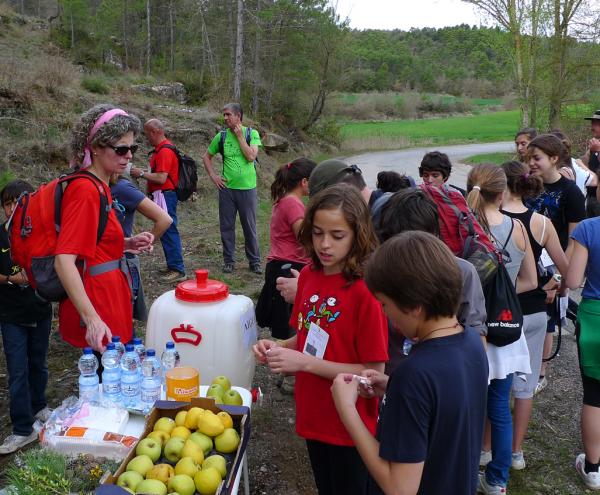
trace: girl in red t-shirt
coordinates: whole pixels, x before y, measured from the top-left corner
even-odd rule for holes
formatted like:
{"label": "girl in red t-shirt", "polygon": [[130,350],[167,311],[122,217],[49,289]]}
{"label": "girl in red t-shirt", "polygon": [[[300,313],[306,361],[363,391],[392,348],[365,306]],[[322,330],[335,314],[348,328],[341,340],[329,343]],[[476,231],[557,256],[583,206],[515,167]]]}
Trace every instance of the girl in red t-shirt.
{"label": "girl in red t-shirt", "polygon": [[[333,380],[338,373],[359,373],[373,366],[382,372],[387,358],[387,324],[380,305],[366,287],[362,278],[364,263],[377,244],[367,205],[356,188],[347,184],[336,184],[312,197],[300,232],[300,239],[312,262],[300,272],[297,293],[289,325],[297,331],[297,335],[284,341],[261,340],[253,347],[258,361],[268,364],[274,373],[296,374],[295,396],[296,404],[296,432],[306,440],[316,484],[320,494],[363,494],[366,487],[367,471],[350,437],[337,414],[330,390]],[[378,401],[360,398],[358,408],[359,414],[370,431],[375,433]]]}
{"label": "girl in red t-shirt", "polygon": [[271,193],[273,204],[270,227],[270,251],[267,257],[267,263],[265,273],[265,282],[257,302],[256,311],[257,322],[260,327],[270,328],[272,336],[277,339],[288,339],[292,333],[288,324],[292,307],[283,298],[276,288],[276,279],[284,274],[281,268],[288,263],[294,269],[300,271],[310,260],[298,239],[300,229],[305,213],[305,206],[301,198],[308,195],[308,179],[316,164],[313,160],[305,158],[299,158],[280,167],[276,173],[274,181],[271,186]]}
{"label": "girl in red t-shirt", "polygon": [[59,330],[64,340],[77,347],[91,346],[95,351],[103,352],[106,344],[113,335],[119,335],[125,343],[132,338],[132,317],[131,294],[126,275],[121,271],[119,262],[123,256],[125,250],[135,253],[151,250],[154,237],[149,231],[125,239],[114,210],[110,210],[103,235],[97,243],[98,226],[100,219],[100,196],[106,196],[108,204],[113,205],[108,183],[112,173],[123,173],[137,148],[133,141],[142,128],[138,118],[110,105],[95,105],[83,115],[73,129],[71,145],[73,157],[71,164],[76,170],[83,170],[92,175],[93,180],[81,178],[71,181],[65,190],[62,202],[61,223],[55,254],[55,269],[69,297],[59,305]]}

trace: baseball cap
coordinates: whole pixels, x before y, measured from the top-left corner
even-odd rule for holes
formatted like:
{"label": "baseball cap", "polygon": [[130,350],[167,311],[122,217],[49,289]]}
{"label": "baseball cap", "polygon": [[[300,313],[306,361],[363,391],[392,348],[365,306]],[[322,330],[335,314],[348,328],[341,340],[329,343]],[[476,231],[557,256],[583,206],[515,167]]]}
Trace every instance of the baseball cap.
{"label": "baseball cap", "polygon": [[594,114],[590,117],[587,117],[583,119],[585,120],[600,120],[600,110],[596,110]]}
{"label": "baseball cap", "polygon": [[362,171],[355,165],[349,165],[341,160],[335,159],[329,159],[318,164],[313,170],[309,178],[309,182],[308,186],[310,196],[312,196],[329,186],[338,183],[346,174],[357,173],[362,174]]}

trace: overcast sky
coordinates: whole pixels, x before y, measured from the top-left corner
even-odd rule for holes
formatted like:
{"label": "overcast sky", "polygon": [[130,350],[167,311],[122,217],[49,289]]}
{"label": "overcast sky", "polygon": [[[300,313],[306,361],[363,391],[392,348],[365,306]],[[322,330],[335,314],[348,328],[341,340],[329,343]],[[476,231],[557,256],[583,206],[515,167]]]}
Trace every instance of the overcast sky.
{"label": "overcast sky", "polygon": [[350,18],[350,27],[358,29],[374,28],[379,29],[397,29],[408,30],[412,27],[437,27],[452,26],[464,23],[471,25],[479,25],[484,21],[471,5],[459,0],[331,0],[332,5],[337,5],[341,19]]}

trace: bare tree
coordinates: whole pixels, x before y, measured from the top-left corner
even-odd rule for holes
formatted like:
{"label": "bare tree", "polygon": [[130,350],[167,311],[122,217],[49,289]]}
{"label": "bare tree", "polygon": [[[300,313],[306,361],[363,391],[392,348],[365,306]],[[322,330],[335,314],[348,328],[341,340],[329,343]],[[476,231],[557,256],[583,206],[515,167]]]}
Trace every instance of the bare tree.
{"label": "bare tree", "polygon": [[240,101],[241,95],[242,70],[243,58],[243,38],[244,4],[243,0],[237,0],[237,25],[236,38],[235,61],[234,70],[233,93],[233,97],[235,101]]}
{"label": "bare tree", "polygon": [[150,0],[146,0],[146,15],[147,25],[146,48],[146,72],[148,76],[151,72],[151,7]]}

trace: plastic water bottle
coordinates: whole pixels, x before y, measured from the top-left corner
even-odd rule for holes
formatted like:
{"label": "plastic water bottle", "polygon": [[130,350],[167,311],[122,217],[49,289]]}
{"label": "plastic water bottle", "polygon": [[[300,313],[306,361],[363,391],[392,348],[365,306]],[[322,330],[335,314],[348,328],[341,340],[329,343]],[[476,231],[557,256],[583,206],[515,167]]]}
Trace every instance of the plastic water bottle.
{"label": "plastic water bottle", "polygon": [[99,397],[99,378],[97,374],[98,365],[98,361],[91,348],[89,347],[84,347],[83,353],[78,362],[78,367],[80,372],[79,381],[79,398],[87,402],[97,402]]}
{"label": "plastic water bottle", "polygon": [[155,401],[160,400],[161,388],[161,370],[162,368],[160,360],[156,357],[154,349],[148,349],[146,353],[146,358],[142,364],[141,400],[144,413],[146,414],[153,408]]}
{"label": "plastic water bottle", "polygon": [[111,342],[115,344],[115,349],[118,351],[119,355],[119,359],[121,359],[125,351],[125,347],[123,343],[121,341],[121,337],[119,336],[113,336],[111,340]]}
{"label": "plastic water bottle", "polygon": [[165,395],[166,393],[166,374],[168,370],[180,366],[180,359],[178,351],[176,350],[173,341],[166,342],[166,348],[163,352],[161,356],[162,372],[162,384],[165,389]]}
{"label": "plastic water bottle", "polygon": [[140,360],[140,364],[143,363],[143,362],[146,357],[146,349],[141,338],[134,338],[133,340],[133,344],[136,351],[138,355]]}
{"label": "plastic water bottle", "polygon": [[116,404],[121,400],[121,376],[119,352],[116,349],[113,342],[107,344],[106,350],[102,356],[101,360],[104,368],[102,375],[103,397],[108,400]]}
{"label": "plastic water bottle", "polygon": [[121,390],[123,406],[127,408],[136,408],[139,406],[140,394],[140,386],[141,378],[138,366],[138,356],[132,344],[127,344],[125,353],[121,359],[120,363],[121,367]]}

